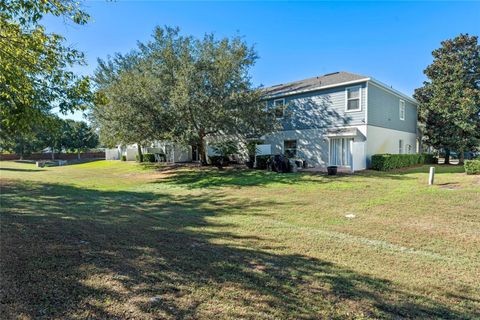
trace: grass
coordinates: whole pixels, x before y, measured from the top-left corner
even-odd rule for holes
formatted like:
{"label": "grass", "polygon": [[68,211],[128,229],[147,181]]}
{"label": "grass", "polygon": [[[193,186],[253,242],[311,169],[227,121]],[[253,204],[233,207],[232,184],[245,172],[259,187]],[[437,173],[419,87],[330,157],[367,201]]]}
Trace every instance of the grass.
{"label": "grass", "polygon": [[[436,186],[427,186],[428,166],[386,173],[368,171],[358,174],[333,177],[311,174],[279,174],[257,171],[154,167],[125,162],[98,161],[63,167],[37,168],[30,163],[0,162],[1,191],[0,268],[0,319],[37,319],[132,318],[139,319],[218,318],[243,319],[382,318],[480,318],[480,233],[480,180],[478,176],[466,176],[458,166],[436,166]],[[345,218],[352,213],[356,218]]]}

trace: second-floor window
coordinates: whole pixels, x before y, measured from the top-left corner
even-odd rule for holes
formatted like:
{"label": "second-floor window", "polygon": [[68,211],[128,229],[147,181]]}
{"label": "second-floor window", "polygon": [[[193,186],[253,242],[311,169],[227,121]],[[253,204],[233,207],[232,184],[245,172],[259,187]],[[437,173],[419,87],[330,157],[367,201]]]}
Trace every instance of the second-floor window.
{"label": "second-floor window", "polygon": [[285,99],[275,99],[273,103],[275,110],[275,114],[276,118],[282,118],[284,117],[285,105]]}
{"label": "second-floor window", "polygon": [[399,116],[400,120],[405,120],[405,102],[404,100],[400,100],[399,105]]}
{"label": "second-floor window", "polygon": [[346,88],[346,111],[357,111],[361,110],[360,96],[361,86],[356,86],[358,87],[354,87]]}

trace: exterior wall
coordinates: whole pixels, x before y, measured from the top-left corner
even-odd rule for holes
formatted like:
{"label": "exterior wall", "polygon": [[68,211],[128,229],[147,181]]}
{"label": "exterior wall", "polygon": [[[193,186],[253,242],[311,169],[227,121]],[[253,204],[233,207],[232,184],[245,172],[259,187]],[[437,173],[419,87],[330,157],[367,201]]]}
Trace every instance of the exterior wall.
{"label": "exterior wall", "polygon": [[138,150],[137,149],[127,148],[125,152],[127,162],[128,161],[135,161],[136,159],[136,155],[138,154]]}
{"label": "exterior wall", "polygon": [[[393,93],[389,92],[370,82],[368,84],[368,108],[367,124],[370,125],[385,128],[413,133],[417,133],[417,106],[406,99],[404,99]],[[405,120],[400,120],[399,105],[401,100],[405,101]]]}
{"label": "exterior wall", "polygon": [[188,162],[192,161],[191,147],[190,146],[176,145],[174,147],[174,155],[173,153],[174,162]]}
{"label": "exterior wall", "polygon": [[[187,162],[192,161],[192,157],[191,146],[185,146],[180,144],[176,144],[166,141],[156,141],[152,147],[142,147],[142,153],[166,153],[167,157],[167,161],[172,162]],[[126,161],[135,161],[138,151],[135,145],[130,145],[125,148],[124,147],[120,148],[120,154],[126,155]]]}
{"label": "exterior wall", "polygon": [[[329,147],[330,139],[326,135],[326,129],[308,129],[304,130],[288,130],[280,131],[267,135],[263,137],[266,144],[271,144],[272,150],[272,154],[284,154],[284,140],[297,140],[297,155],[299,158],[306,159],[309,166],[324,168],[329,165]],[[355,126],[362,134],[354,138],[352,149],[353,162],[354,170],[362,170],[366,168],[366,144],[365,140],[366,130],[366,125]]]}
{"label": "exterior wall", "polygon": [[[349,86],[344,86],[311,92],[290,96],[272,98],[267,101],[267,106],[271,109],[275,100],[284,98],[286,107],[285,115],[281,122],[284,131],[296,130],[319,129],[338,127],[342,127],[350,125],[361,125],[365,124],[365,112],[367,103],[366,82]],[[345,112],[346,106],[346,94],[345,89],[349,87],[354,87],[359,85],[361,88],[361,111]]]}
{"label": "exterior wall", "polygon": [[388,129],[380,127],[368,125],[367,128],[367,144],[366,153],[367,163],[367,167],[370,167],[371,157],[372,155],[385,153],[398,154],[399,152],[399,139],[403,140],[404,147],[406,150],[407,144],[411,146],[411,153],[416,153],[416,141],[417,135],[414,133],[396,130]]}
{"label": "exterior wall", "polygon": [[108,160],[120,160],[120,153],[118,149],[119,148],[113,148],[111,149],[106,149],[105,152],[105,159]]}
{"label": "exterior wall", "polygon": [[265,136],[265,144],[271,144],[272,150],[271,149],[272,154],[282,154],[284,151],[284,140],[297,140],[297,156],[300,158],[306,159],[308,165],[324,167],[328,165],[328,153],[329,147],[328,140],[324,135],[324,131],[317,129],[308,129],[304,130],[297,130],[279,131]]}

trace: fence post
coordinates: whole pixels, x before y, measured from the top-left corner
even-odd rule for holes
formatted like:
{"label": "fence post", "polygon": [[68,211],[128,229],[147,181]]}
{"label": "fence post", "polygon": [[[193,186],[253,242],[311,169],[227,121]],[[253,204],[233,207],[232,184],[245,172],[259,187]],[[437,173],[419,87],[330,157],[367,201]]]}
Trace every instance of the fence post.
{"label": "fence post", "polygon": [[430,167],[429,174],[429,178],[428,183],[429,185],[433,185],[434,183],[434,177],[435,171],[435,167]]}

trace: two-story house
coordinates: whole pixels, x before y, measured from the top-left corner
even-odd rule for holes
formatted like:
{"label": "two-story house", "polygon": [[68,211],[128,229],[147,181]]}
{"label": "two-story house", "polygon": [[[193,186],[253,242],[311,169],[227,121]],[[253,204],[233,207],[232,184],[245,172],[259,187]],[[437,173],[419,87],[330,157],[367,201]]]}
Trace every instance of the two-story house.
{"label": "two-story house", "polygon": [[417,102],[408,96],[370,77],[344,72],[336,72],[321,76],[285,84],[276,85],[265,89],[267,108],[274,108],[283,129],[262,137],[266,144],[271,144],[273,154],[286,154],[306,159],[308,164],[320,168],[332,165],[348,168],[353,171],[369,168],[371,155],[381,153],[417,153]]}

